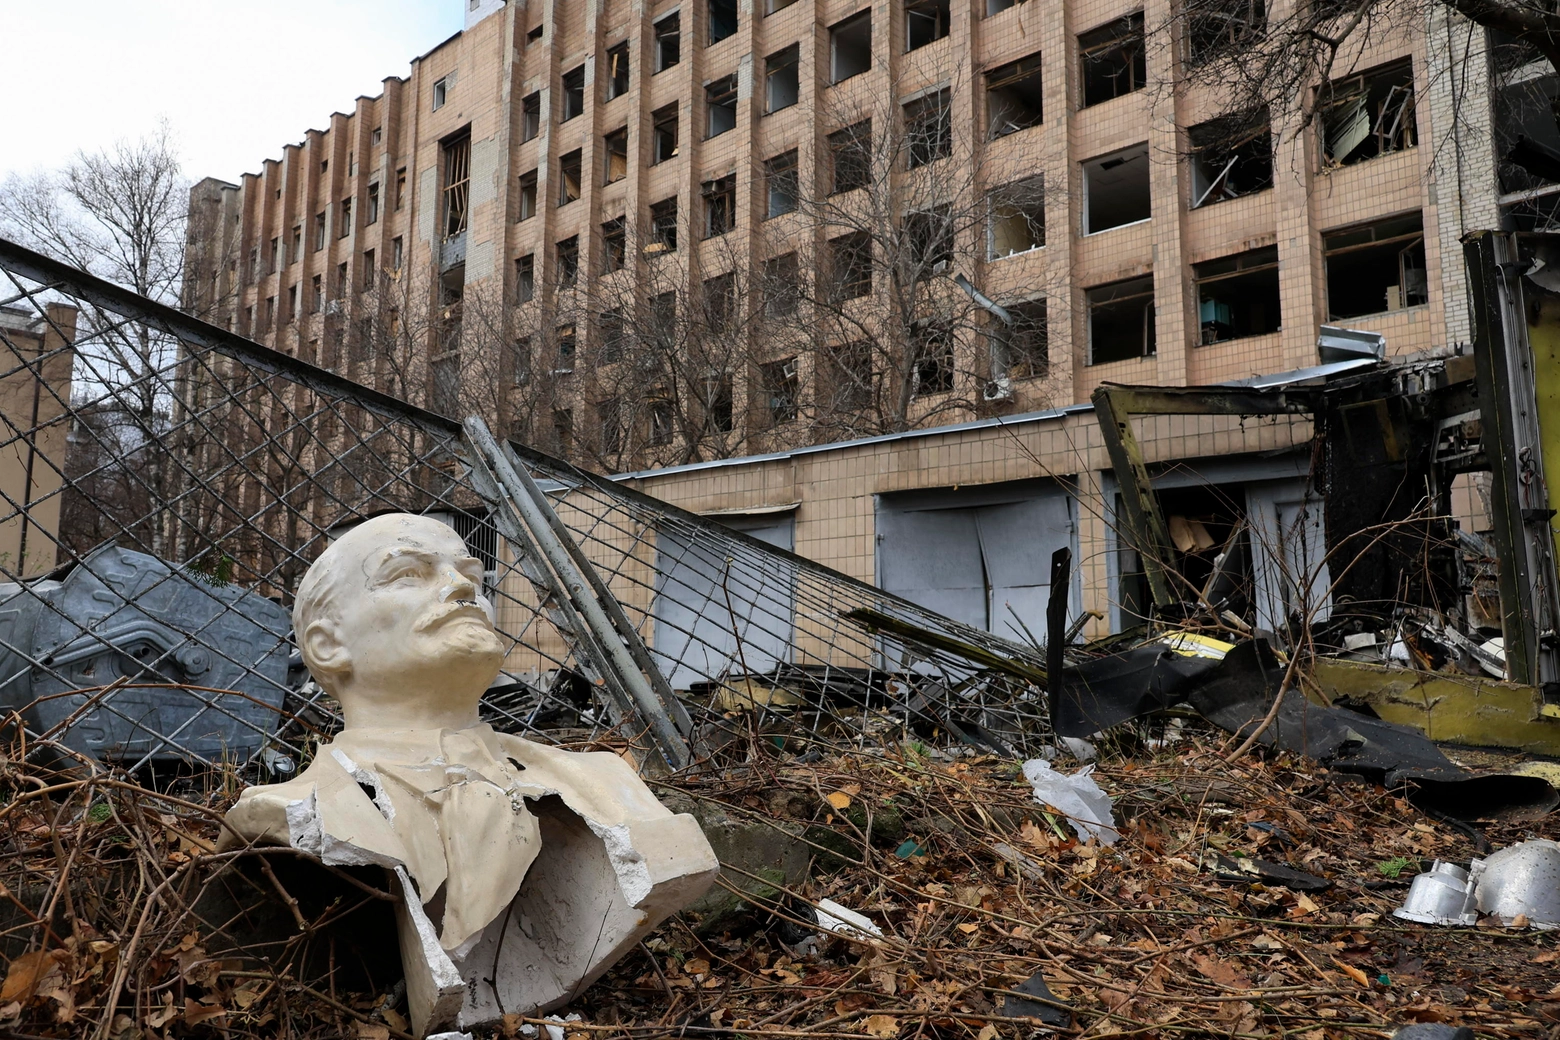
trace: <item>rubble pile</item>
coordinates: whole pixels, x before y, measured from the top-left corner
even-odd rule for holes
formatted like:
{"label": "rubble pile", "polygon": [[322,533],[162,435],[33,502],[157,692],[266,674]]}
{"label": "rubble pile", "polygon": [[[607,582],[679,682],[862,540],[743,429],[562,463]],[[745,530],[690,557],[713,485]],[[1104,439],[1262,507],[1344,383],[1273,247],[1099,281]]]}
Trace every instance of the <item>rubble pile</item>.
{"label": "rubble pile", "polygon": [[[1560,838],[1560,821],[1549,815],[1469,822],[1425,816],[1400,795],[1283,750],[1261,748],[1230,764],[1228,734],[1179,719],[1154,731],[1135,723],[1103,739],[1088,777],[1108,798],[1114,844],[1080,840],[1073,820],[1036,800],[1037,776],[1053,789],[1086,769],[1063,751],[1046,767],[908,739],[865,750],[793,754],[754,738],[741,762],[658,783],[668,807],[697,814],[724,864],[719,890],[666,925],[551,1020],[506,1018],[498,1035],[594,1040],[615,1037],[1017,1038],[1034,1034],[1271,1037],[1385,1036],[1406,1023],[1471,1025],[1483,1036],[1560,1037],[1560,946],[1521,918],[1479,917],[1472,926],[1423,925],[1394,918],[1416,876],[1437,861],[1461,865],[1532,838]],[[0,874],[6,975],[0,989],[0,1033],[32,1037],[408,1037],[383,872],[318,867],[286,848],[216,853],[221,818],[238,784],[145,789],[125,777],[34,768],[13,748],[0,775]]]}

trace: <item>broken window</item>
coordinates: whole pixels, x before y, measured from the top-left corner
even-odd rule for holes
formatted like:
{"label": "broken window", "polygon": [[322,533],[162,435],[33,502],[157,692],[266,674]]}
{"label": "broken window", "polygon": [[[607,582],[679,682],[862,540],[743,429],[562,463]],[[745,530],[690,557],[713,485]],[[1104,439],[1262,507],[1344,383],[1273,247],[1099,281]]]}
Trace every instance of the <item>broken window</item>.
{"label": "broken window", "polygon": [[470,135],[463,135],[444,145],[443,153],[444,193],[444,234],[446,238],[464,233],[467,227],[468,215],[470,164]]}
{"label": "broken window", "polygon": [[325,249],[326,241],[327,221],[326,212],[320,212],[315,216],[314,231],[314,249],[317,251]]}
{"label": "broken window", "polygon": [[624,410],[621,398],[613,397],[596,403],[594,407],[597,415],[599,450],[605,454],[613,454],[621,452],[624,448]]}
{"label": "broken window", "polygon": [[402,269],[404,257],[404,241],[402,236],[397,236],[392,241],[392,246],[391,271],[398,272]]}
{"label": "broken window", "polygon": [[830,27],[831,83],[838,83],[870,70],[872,66],[871,40],[872,36],[871,13],[869,8]]}
{"label": "broken window", "polygon": [[270,240],[269,253],[269,266],[268,273],[276,273],[281,263],[281,246],[279,237],[274,237]]}
{"label": "broken window", "polygon": [[605,167],[603,183],[610,184],[625,178],[627,173],[628,159],[628,131],[626,127],[604,136]]}
{"label": "broken window", "polygon": [[[302,257],[302,224],[294,226],[291,236],[289,254],[290,262],[297,263]],[[372,190],[378,186],[372,186]]]}
{"label": "broken window", "polygon": [[430,409],[440,414],[452,416],[458,413],[460,406],[460,356],[456,351],[433,358],[430,363]]}
{"label": "broken window", "polygon": [[516,304],[522,304],[529,302],[534,298],[535,286],[535,259],[534,254],[528,254],[519,258],[515,262],[515,286]]}
{"label": "broken window", "polygon": [[532,340],[530,336],[520,336],[515,339],[512,351],[513,383],[518,386],[527,385],[530,381],[532,366]]}
{"label": "broken window", "polygon": [[677,328],[677,297],[675,291],[667,291],[656,295],[650,299],[649,316],[650,330],[657,344],[665,349],[675,345]]}
{"label": "broken window", "polygon": [[733,383],[729,373],[713,372],[704,380],[705,426],[706,432],[721,433],[731,433],[734,428],[734,402]]}
{"label": "broken window", "polygon": [[1045,243],[1044,181],[1042,176],[1035,176],[994,189],[988,195],[988,258],[994,260],[1043,247]]}
{"label": "broken window", "polygon": [[1266,25],[1264,0],[1190,0],[1185,13],[1190,64],[1198,64],[1248,47],[1262,40]]}
{"label": "broken window", "polygon": [[291,322],[298,313],[298,287],[295,285],[289,287],[285,307],[284,322]]}
{"label": "broken window", "polygon": [[988,132],[993,139],[1041,124],[1043,120],[1041,55],[1035,54],[987,72],[986,77],[988,120]]}
{"label": "broken window", "polygon": [[1324,163],[1334,166],[1347,165],[1415,146],[1417,142],[1412,61],[1405,59],[1328,84],[1319,100],[1323,137]]}
{"label": "broken window", "polygon": [[1026,1],[1027,0],[986,0],[985,5],[986,16],[989,17],[995,15]]}
{"label": "broken window", "polygon": [[579,245],[578,236],[572,236],[556,244],[557,273],[559,287],[570,287],[577,283],[579,268]]}
{"label": "broken window", "polygon": [[348,294],[350,286],[348,263],[342,262],[337,265],[335,282],[336,288],[336,298],[345,299]]}
{"label": "broken window", "polygon": [[394,207],[396,211],[402,210],[404,206],[407,186],[407,176],[405,166],[398,169],[396,173]]}
{"label": "broken window", "polygon": [[563,100],[563,108],[561,121],[566,122],[583,114],[585,99],[585,67],[582,65],[563,74],[561,79]]}
{"label": "broken window", "polygon": [[601,313],[597,322],[601,345],[600,360],[602,364],[613,364],[622,360],[624,352],[625,334],[625,325],[622,312],[618,309],[612,309]]}
{"label": "broken window", "polygon": [[553,370],[555,374],[566,374],[574,372],[577,342],[576,326],[570,323],[558,326],[555,330],[555,342],[556,356]]}
{"label": "broken window", "polygon": [[[1528,192],[1560,181],[1560,136],[1549,100],[1560,95],[1560,77],[1542,56],[1532,42],[1492,30],[1488,32],[1495,84],[1493,92],[1493,138],[1501,193]],[[1546,193],[1507,207],[1505,213],[1518,222],[1510,225],[1515,230],[1542,230],[1550,223],[1555,200]]]}
{"label": "broken window", "polygon": [[800,383],[798,362],[795,356],[759,366],[759,389],[766,417],[770,425],[780,425],[797,419],[800,394]]}
{"label": "broken window", "polygon": [[322,310],[325,302],[323,276],[315,274],[311,281],[311,296],[310,311],[316,313]]}
{"label": "broken window", "polygon": [[735,276],[729,272],[703,281],[703,301],[707,326],[711,332],[720,335],[728,334],[735,325],[737,305]]}
{"label": "broken window", "polygon": [[859,412],[871,405],[873,396],[873,368],[870,342],[862,340],[820,350],[817,385],[827,397],[820,403],[828,412]]}
{"label": "broken window", "polygon": [[372,225],[378,222],[380,206],[380,191],[378,183],[368,184],[365,211],[365,225]]}
{"label": "broken window", "polygon": [[[459,349],[463,320],[464,296],[464,266],[458,266],[443,274],[439,284],[439,312],[435,332],[436,349],[453,352]],[[359,342],[367,347],[368,337],[360,332]],[[370,326],[371,319],[364,318],[364,329]]]}
{"label": "broken window", "polygon": [[792,5],[797,0],[766,0],[765,7],[765,11],[766,15],[772,15]]}
{"label": "broken window", "polygon": [[906,50],[914,50],[945,38],[950,32],[950,0],[912,0],[905,5],[906,23]]}
{"label": "broken window", "polygon": [[870,118],[830,134],[828,140],[833,176],[832,192],[837,194],[865,187],[870,183],[872,174],[871,151],[872,126]]}
{"label": "broken window", "polygon": [[1279,275],[1277,246],[1272,246],[1193,265],[1194,278],[1197,286],[1201,343],[1207,344],[1280,331],[1281,324]]}
{"label": "broken window", "polygon": [[674,12],[653,24],[654,47],[654,71],[658,73],[677,65],[680,60],[680,13]]}
{"label": "broken window", "polygon": [[671,443],[674,435],[674,414],[673,403],[667,398],[663,390],[654,394],[648,402],[646,417],[646,444],[650,446],[663,446]]}
{"label": "broken window", "polygon": [[766,217],[771,218],[792,212],[797,208],[799,191],[798,172],[798,152],[794,148],[765,162],[765,181],[767,193]]}
{"label": "broken window", "polygon": [[909,213],[904,217],[904,244],[908,267],[905,273],[907,283],[926,278],[937,264],[952,261],[954,246],[954,233],[951,208],[946,205]]}
{"label": "broken window", "polygon": [[[343,238],[348,237],[353,231],[352,211],[353,207],[353,198],[349,196],[342,200],[340,212],[340,225],[338,237]],[[462,208],[462,222],[464,217],[464,212]],[[273,250],[273,262],[276,254]]]}
{"label": "broken window", "polygon": [[712,45],[735,34],[738,28],[738,7],[737,0],[708,0],[708,42]]}
{"label": "broken window", "polygon": [[1089,361],[1091,365],[1151,356],[1155,354],[1155,319],[1153,276],[1144,276],[1095,287],[1086,291],[1088,315]]}
{"label": "broken window", "polygon": [[701,193],[704,201],[705,217],[705,238],[726,234],[736,226],[736,180],[735,173],[715,180],[704,182]]}
{"label": "broken window", "polygon": [[955,370],[952,334],[946,324],[936,321],[919,321],[913,324],[910,333],[910,345],[913,352],[914,378],[914,392],[917,396],[944,393],[953,390]]}
{"label": "broken window", "polygon": [[679,153],[678,131],[679,125],[678,107],[675,103],[652,112],[652,166],[676,158]]}
{"label": "broken window", "polygon": [[865,232],[855,232],[829,240],[829,268],[831,276],[833,295],[836,303],[870,295],[872,286],[872,253],[870,235]]}
{"label": "broken window", "polygon": [[1327,287],[1329,320],[1339,320],[1428,304],[1428,286],[1422,216],[1417,212],[1322,234]]}
{"label": "broken window", "polygon": [[554,411],[552,417],[552,429],[556,448],[560,455],[565,455],[572,451],[574,442],[573,429],[573,409],[560,409]]}
{"label": "broken window", "polygon": [[630,88],[629,42],[625,41],[607,49],[606,54],[607,77],[605,88],[605,100],[610,101],[627,93]]}
{"label": "broken window", "polygon": [[794,44],[770,56],[765,60],[766,80],[766,113],[772,113],[796,104],[799,96],[799,46]]}
{"label": "broken window", "polygon": [[800,272],[798,255],[794,251],[766,260],[764,264],[762,286],[764,313],[767,318],[778,319],[790,317],[797,313],[800,296]]}
{"label": "broken window", "polygon": [[434,82],[432,90],[432,109],[436,111],[442,108],[447,102],[449,89],[453,86],[456,74],[452,73]]}
{"label": "broken window", "polygon": [[915,168],[949,157],[952,151],[952,117],[950,92],[947,88],[927,94],[903,105],[908,168]]}
{"label": "broken window", "polygon": [[603,273],[612,273],[623,269],[626,262],[626,250],[627,242],[625,217],[620,217],[602,224],[603,255],[602,259]]}
{"label": "broken window", "polygon": [[1038,299],[1003,305],[1012,321],[1011,325],[999,320],[992,322],[989,331],[993,378],[1024,379],[1043,377],[1047,373],[1048,357],[1048,317],[1046,300]]}
{"label": "broken window", "polygon": [[375,250],[364,250],[362,267],[363,279],[363,287],[365,291],[370,291],[375,288],[377,280],[376,259]]}
{"label": "broken window", "polygon": [[714,81],[706,85],[707,137],[712,138],[733,129],[736,125],[738,77],[734,74]]}
{"label": "broken window", "polygon": [[579,148],[560,156],[559,163],[560,174],[558,204],[561,207],[579,199],[582,192],[582,154]]}
{"label": "broken window", "polygon": [[1273,182],[1272,138],[1266,109],[1255,113],[1226,116],[1191,128],[1188,137],[1191,154],[1192,208],[1227,200],[1269,189]]}
{"label": "broken window", "polygon": [[1146,59],[1143,13],[1138,12],[1113,21],[1078,37],[1083,88],[1083,107],[1091,106],[1141,89],[1146,83]]}
{"label": "broken window", "polygon": [[537,212],[538,170],[533,170],[520,176],[518,184],[518,220],[523,221],[534,217]]}
{"label": "broken window", "polygon": [[541,97],[540,92],[533,92],[522,99],[521,138],[522,143],[532,140],[539,135],[541,118]]}
{"label": "broken window", "polygon": [[1092,234],[1112,228],[1149,219],[1151,215],[1148,150],[1146,144],[1083,162],[1084,201],[1084,234]]}
{"label": "broken window", "polygon": [[651,227],[651,243],[646,249],[646,253],[657,253],[677,250],[678,209],[676,196],[651,205],[650,209]]}

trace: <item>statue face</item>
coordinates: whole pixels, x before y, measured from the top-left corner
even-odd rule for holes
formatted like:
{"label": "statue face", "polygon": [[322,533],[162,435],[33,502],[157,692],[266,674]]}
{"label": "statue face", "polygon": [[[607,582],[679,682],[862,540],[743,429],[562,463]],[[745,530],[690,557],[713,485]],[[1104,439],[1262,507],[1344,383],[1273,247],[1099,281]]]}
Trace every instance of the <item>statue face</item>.
{"label": "statue face", "polygon": [[503,649],[492,622],[492,606],[481,593],[482,564],[468,553],[463,541],[450,527],[430,518],[401,515],[375,519],[348,534],[334,548],[342,550],[336,598],[340,606],[333,637],[350,658],[351,686],[386,692],[420,692],[436,697],[473,687],[477,695],[492,681],[502,663]]}

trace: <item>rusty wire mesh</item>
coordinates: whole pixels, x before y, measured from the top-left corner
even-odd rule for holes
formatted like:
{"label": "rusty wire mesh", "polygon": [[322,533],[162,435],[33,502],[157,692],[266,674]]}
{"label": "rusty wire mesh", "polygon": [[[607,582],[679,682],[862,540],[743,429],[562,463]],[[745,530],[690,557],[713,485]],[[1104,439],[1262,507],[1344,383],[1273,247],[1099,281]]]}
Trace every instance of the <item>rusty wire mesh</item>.
{"label": "rusty wire mesh", "polygon": [[[290,638],[291,596],[304,570],[333,537],[364,518],[394,510],[433,514],[452,524],[486,566],[485,590],[511,653],[483,711],[495,728],[545,739],[646,739],[635,721],[605,712],[597,671],[545,607],[551,590],[495,525],[494,504],[470,480],[460,423],[371,389],[373,358],[351,358],[335,373],[258,345],[13,245],[0,242],[0,391],[5,401],[0,473],[0,705],[38,750],[127,769],[226,765],[285,774],[339,723],[333,703],[309,680]],[[573,537],[607,583],[690,715],[696,746],[715,750],[735,737],[870,744],[892,729],[1015,752],[1045,733],[1040,652],[961,625],[775,547],[519,445],[512,445]]]}

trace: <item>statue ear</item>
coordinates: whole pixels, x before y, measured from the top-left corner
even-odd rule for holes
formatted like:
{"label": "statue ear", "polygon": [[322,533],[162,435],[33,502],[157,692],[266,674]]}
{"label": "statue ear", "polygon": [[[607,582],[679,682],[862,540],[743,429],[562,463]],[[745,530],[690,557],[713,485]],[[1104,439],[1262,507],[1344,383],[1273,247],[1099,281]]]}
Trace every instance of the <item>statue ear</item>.
{"label": "statue ear", "polygon": [[318,620],[309,624],[303,634],[301,649],[305,662],[312,671],[327,673],[334,676],[349,672],[351,664],[351,654],[338,638],[334,623],[327,620]]}

